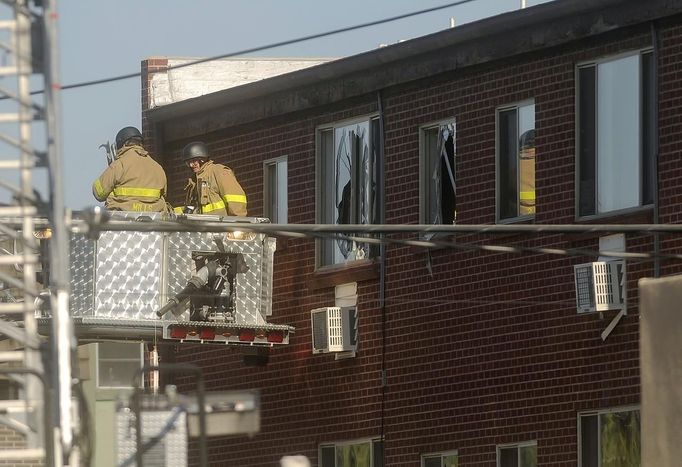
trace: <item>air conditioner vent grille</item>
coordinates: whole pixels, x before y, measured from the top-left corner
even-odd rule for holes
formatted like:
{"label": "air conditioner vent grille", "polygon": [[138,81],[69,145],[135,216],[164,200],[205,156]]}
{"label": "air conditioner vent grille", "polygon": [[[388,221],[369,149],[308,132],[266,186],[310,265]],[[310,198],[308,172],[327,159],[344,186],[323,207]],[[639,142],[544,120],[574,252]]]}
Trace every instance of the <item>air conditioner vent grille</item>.
{"label": "air conditioner vent grille", "polygon": [[357,310],[353,307],[325,307],[312,310],[311,315],[313,353],[342,352],[354,352],[357,347]]}
{"label": "air conditioner vent grille", "polygon": [[602,261],[582,264],[574,266],[577,309],[579,313],[620,309],[624,309],[626,296],[625,285],[625,260],[613,260],[611,261]]}

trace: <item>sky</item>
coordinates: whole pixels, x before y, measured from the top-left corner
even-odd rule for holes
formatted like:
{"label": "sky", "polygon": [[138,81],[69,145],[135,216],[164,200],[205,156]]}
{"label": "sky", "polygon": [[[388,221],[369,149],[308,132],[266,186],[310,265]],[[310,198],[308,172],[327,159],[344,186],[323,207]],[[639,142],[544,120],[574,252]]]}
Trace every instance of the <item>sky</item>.
{"label": "sky", "polygon": [[[60,82],[64,85],[139,72],[141,60],[153,56],[184,57],[210,57],[297,38],[451,3],[447,0],[345,0],[341,2],[310,0],[63,0],[58,2]],[[140,127],[141,114],[140,81],[138,77],[117,82],[62,91],[61,102],[62,167],[65,205],[75,210],[98,204],[91,193],[91,184],[106,167],[105,152],[98,146],[108,140],[113,141],[118,130],[129,125]],[[337,57],[353,55],[377,48],[381,44],[389,44],[426,35],[449,27],[451,16],[458,25],[520,8],[522,0],[474,0],[468,3],[442,10],[329,37],[261,51],[250,55],[260,57]],[[527,8],[551,0],[526,0]]]}

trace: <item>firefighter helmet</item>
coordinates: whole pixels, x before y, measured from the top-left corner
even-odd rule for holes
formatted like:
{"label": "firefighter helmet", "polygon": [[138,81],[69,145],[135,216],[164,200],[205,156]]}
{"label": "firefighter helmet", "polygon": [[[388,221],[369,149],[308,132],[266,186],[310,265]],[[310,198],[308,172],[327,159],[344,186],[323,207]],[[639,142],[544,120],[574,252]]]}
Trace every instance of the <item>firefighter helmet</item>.
{"label": "firefighter helmet", "polygon": [[530,129],[523,133],[520,138],[520,150],[535,149],[535,129]]}
{"label": "firefighter helmet", "polygon": [[206,144],[200,141],[196,141],[188,144],[183,148],[183,161],[187,162],[194,159],[208,159],[208,148]]}
{"label": "firefighter helmet", "polygon": [[125,127],[118,132],[116,136],[116,148],[122,148],[127,141],[132,138],[137,138],[142,139],[142,136],[139,130],[135,127],[129,126],[130,127]]}

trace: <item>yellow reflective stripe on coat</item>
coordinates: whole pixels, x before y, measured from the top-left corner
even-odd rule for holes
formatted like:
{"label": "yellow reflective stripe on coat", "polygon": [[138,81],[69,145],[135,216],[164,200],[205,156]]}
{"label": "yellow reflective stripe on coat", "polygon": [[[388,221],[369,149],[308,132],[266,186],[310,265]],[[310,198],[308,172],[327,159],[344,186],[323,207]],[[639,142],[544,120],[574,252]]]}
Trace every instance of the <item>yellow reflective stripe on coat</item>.
{"label": "yellow reflective stripe on coat", "polygon": [[221,200],[216,202],[204,205],[202,205],[201,210],[202,213],[206,213],[214,211],[219,209],[223,209],[226,207],[224,201]]}
{"label": "yellow reflective stripe on coat", "polygon": [[224,195],[222,200],[204,205],[202,205],[202,213],[206,213],[214,211],[220,209],[226,209],[226,203],[233,202],[247,203],[246,195]]}
{"label": "yellow reflective stripe on coat", "polygon": [[161,195],[161,190],[157,189],[144,188],[122,187],[118,187],[113,190],[114,196],[135,196],[140,197],[153,198],[158,199]]}
{"label": "yellow reflective stripe on coat", "polygon": [[173,208],[173,212],[177,214],[183,214],[184,212],[184,207],[180,206],[179,207],[175,207]]}
{"label": "yellow reflective stripe on coat", "polygon": [[228,194],[223,196],[224,201],[230,203],[228,202],[233,202],[246,203],[247,199],[245,195],[232,194]]}
{"label": "yellow reflective stripe on coat", "polygon": [[523,200],[535,200],[535,191],[521,191],[520,194],[520,199]]}
{"label": "yellow reflective stripe on coat", "polygon": [[103,187],[99,179],[97,179],[94,184],[94,187],[98,197],[100,198],[104,198],[106,193],[105,192]]}

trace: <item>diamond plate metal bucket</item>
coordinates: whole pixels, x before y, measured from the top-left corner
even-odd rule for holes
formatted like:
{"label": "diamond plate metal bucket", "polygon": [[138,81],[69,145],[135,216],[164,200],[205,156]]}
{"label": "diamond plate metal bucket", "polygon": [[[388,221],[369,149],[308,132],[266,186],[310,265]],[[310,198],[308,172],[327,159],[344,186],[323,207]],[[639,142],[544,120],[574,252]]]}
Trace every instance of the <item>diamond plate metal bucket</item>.
{"label": "diamond plate metal bucket", "polygon": [[[91,240],[80,234],[73,234],[71,241],[71,312],[74,317],[100,318],[108,320],[153,320],[158,322],[155,311],[184,288],[195,270],[192,253],[225,253],[242,255],[246,268],[235,276],[234,293],[235,299],[234,322],[238,324],[267,324],[266,317],[271,315],[273,260],[276,240],[260,233],[250,233],[240,236],[229,233],[179,232],[170,233],[125,231],[108,231],[102,233],[98,240]],[[115,213],[115,217],[137,220],[141,218],[159,219],[159,214]],[[238,218],[239,222],[264,222],[257,218]],[[193,216],[192,220],[203,220],[201,216]],[[206,220],[217,221],[206,216]]]}
{"label": "diamond plate metal bucket", "polygon": [[[244,272],[237,274],[235,288],[235,323],[266,324],[265,316],[262,312],[263,266],[265,235],[261,234],[252,234],[248,240],[231,240],[226,233],[193,233],[181,232],[170,234],[167,240],[167,258],[168,262],[167,275],[168,280],[165,300],[172,298],[184,287],[193,272],[194,264],[191,256],[193,252],[220,253],[230,253],[241,254],[248,269]],[[272,274],[271,266],[266,272]]]}

